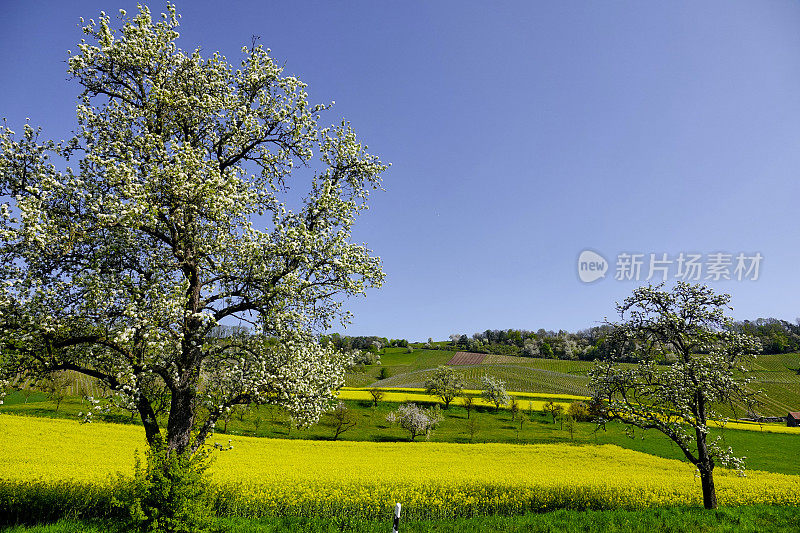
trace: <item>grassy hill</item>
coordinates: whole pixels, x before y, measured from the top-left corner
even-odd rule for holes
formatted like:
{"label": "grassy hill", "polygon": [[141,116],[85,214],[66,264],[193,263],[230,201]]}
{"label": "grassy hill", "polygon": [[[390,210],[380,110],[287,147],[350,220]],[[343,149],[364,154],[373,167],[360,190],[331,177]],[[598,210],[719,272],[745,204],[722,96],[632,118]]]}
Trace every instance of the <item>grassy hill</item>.
{"label": "grassy hill", "polygon": [[[453,367],[466,380],[467,388],[479,388],[481,378],[488,374],[505,380],[508,391],[590,395],[588,388],[588,372],[593,362],[519,357],[503,355],[488,355],[481,364]],[[456,351],[415,349],[411,354],[403,348],[386,348],[381,355],[381,365],[366,367],[363,373],[347,374],[347,385],[359,387],[422,387],[438,365],[446,364]],[[796,372],[800,364],[800,353],[764,355],[758,357],[753,367],[755,380],[752,388],[764,391],[763,403],[760,413],[765,416],[785,416],[787,412],[800,410],[800,375]],[[389,378],[378,379],[381,368],[385,368]],[[742,416],[746,413],[741,412],[733,413]]]}

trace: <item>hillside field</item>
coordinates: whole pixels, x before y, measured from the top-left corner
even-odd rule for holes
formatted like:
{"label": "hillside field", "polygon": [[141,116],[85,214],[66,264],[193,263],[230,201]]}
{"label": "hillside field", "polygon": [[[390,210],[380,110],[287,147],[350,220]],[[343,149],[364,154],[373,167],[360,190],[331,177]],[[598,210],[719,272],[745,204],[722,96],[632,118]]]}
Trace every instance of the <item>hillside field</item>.
{"label": "hillside field", "polygon": [[[486,374],[504,379],[508,390],[525,392],[564,394],[589,396],[588,383],[588,372],[593,363],[589,361],[579,361],[521,357],[502,355],[487,355],[481,365],[454,366],[454,370],[465,378],[468,388],[476,389],[480,387],[480,379]],[[446,364],[456,351],[415,349],[411,354],[402,348],[384,348],[381,357],[381,365],[366,367],[364,373],[352,373],[347,375],[347,385],[357,387],[423,387],[425,380],[430,377],[437,366]],[[800,375],[797,371],[800,366],[800,354],[759,355],[752,368],[755,381],[752,386],[764,392],[760,414],[764,416],[785,416],[790,411],[800,411]],[[378,380],[381,367],[386,368],[390,377]],[[747,414],[741,411],[729,415],[743,416]]]}

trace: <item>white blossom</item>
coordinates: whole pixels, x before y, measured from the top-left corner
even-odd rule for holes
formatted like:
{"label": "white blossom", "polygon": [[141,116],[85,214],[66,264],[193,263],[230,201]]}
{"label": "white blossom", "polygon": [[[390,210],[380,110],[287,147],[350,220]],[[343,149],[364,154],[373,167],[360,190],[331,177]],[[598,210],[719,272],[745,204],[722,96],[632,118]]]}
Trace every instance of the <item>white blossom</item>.
{"label": "white blossom", "polygon": [[401,405],[396,411],[388,413],[386,420],[393,424],[397,424],[401,427],[409,432],[412,442],[416,436],[424,434],[428,438],[431,432],[441,421],[443,417],[437,405],[433,408],[427,409],[422,408],[413,403],[408,403]]}

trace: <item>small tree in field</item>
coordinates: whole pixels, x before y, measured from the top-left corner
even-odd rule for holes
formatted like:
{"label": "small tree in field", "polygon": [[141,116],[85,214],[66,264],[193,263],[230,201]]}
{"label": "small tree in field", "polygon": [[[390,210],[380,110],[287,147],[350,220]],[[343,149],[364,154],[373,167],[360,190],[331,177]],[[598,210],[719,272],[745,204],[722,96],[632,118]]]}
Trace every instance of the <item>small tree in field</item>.
{"label": "small tree in field", "polygon": [[462,397],[461,402],[467,413],[467,419],[470,419],[471,413],[472,408],[473,410],[474,404],[474,397],[467,395]]}
{"label": "small tree in field", "polygon": [[57,373],[50,373],[45,375],[38,381],[36,386],[47,395],[50,400],[55,403],[55,413],[59,411],[60,405],[67,396],[67,387],[72,383],[69,377],[66,373],[61,372]]}
{"label": "small tree in field", "polygon": [[372,398],[373,407],[378,407],[378,402],[382,400],[385,395],[384,391],[374,388],[370,388],[369,392]]}
{"label": "small tree in field", "polygon": [[[730,301],[730,296],[716,294],[708,287],[680,282],[670,291],[664,290],[663,285],[639,287],[617,308],[622,321],[615,324],[609,340],[613,349],[611,357],[597,362],[590,372],[590,384],[595,400],[607,403],[606,419],[619,420],[634,427],[658,430],[670,438],[699,471],[705,508],[717,508],[713,471],[718,463],[743,471],[743,460],[733,456],[731,448],[721,449],[720,438],[709,440],[709,422],[714,419],[724,421],[725,417],[716,411],[716,406],[727,404],[730,408],[753,405],[757,394],[750,389],[747,364],[760,348],[758,340],[732,331],[731,320],[723,314]],[[634,367],[622,365],[620,361],[632,355],[640,362]]]}
{"label": "small tree in field", "polygon": [[544,404],[543,410],[545,414],[551,414],[552,418],[555,424],[557,416],[563,413],[563,405],[554,403],[552,400]]}
{"label": "small tree in field", "polygon": [[588,405],[582,401],[577,401],[571,403],[568,409],[568,413],[574,420],[579,421],[589,421],[592,417],[590,413]]}
{"label": "small tree in field", "polygon": [[338,436],[357,425],[357,416],[349,410],[344,402],[339,401],[329,415],[334,431],[333,440],[337,440]]}
{"label": "small tree in field", "polygon": [[438,424],[442,418],[438,406],[430,409],[426,409],[419,407],[413,403],[402,404],[395,412],[389,413],[386,418],[390,423],[396,423],[409,432],[411,442],[417,436],[422,434],[429,436],[431,432]]}
{"label": "small tree in field", "polygon": [[494,403],[495,407],[495,412],[499,412],[499,407],[509,402],[510,398],[505,389],[505,383],[503,380],[489,376],[484,376],[482,379],[482,397],[488,401]]}
{"label": "small tree in field", "polygon": [[563,429],[565,425],[568,432],[570,436],[570,440],[574,439],[575,422],[575,418],[571,414],[567,413],[566,415],[562,415],[562,424],[561,428]]}
{"label": "small tree in field", "polygon": [[479,423],[477,414],[474,418],[468,419],[467,424],[467,429],[470,436],[470,442],[474,442],[474,438],[479,430]]}
{"label": "small tree in field", "polygon": [[445,409],[449,408],[449,403],[463,392],[464,382],[462,376],[456,374],[452,368],[445,366],[439,366],[431,378],[425,382],[425,388],[427,393],[437,396],[444,402]]}
{"label": "small tree in field", "polygon": [[512,421],[515,421],[517,416],[518,415],[520,410],[519,403],[517,399],[513,397],[511,397],[509,405],[509,409],[511,413],[512,417]]}

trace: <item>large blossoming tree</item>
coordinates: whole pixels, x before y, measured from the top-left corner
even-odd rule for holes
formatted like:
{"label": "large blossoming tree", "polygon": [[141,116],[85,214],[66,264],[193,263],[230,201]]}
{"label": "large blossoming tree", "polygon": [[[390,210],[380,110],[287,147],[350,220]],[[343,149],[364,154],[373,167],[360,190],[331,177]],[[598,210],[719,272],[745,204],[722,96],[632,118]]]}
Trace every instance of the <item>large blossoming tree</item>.
{"label": "large blossoming tree", "polygon": [[[733,331],[732,322],[724,313],[730,302],[730,295],[717,293],[705,286],[680,282],[671,290],[664,290],[663,286],[641,286],[616,307],[622,320],[614,325],[607,341],[612,346],[609,358],[598,361],[590,371],[590,385],[596,402],[603,405],[601,424],[608,420],[618,420],[633,427],[657,430],[672,440],[699,472],[705,508],[717,508],[717,500],[713,474],[716,464],[722,464],[743,471],[743,460],[734,456],[731,447],[723,448],[719,438],[711,439],[709,432],[713,422],[725,422],[727,414],[740,408],[752,409],[757,400],[757,393],[747,385],[752,381],[747,365],[760,349],[759,340]],[[638,360],[638,365],[623,364],[632,357]]]}
{"label": "large blossoming tree", "polygon": [[[83,27],[86,38],[68,58],[68,73],[82,88],[77,107],[77,126],[73,138],[59,142],[40,139],[40,130],[25,124],[19,135],[4,125],[0,130],[0,336],[5,377],[72,370],[99,380],[140,414],[149,443],[165,442],[171,451],[194,453],[204,442],[219,417],[236,404],[271,402],[286,407],[299,425],[317,420],[341,381],[346,358],[316,342],[315,332],[349,316],[341,306],[343,298],[382,284],[381,262],[366,247],[351,242],[351,227],[387,167],[365,149],[347,123],[321,128],[318,118],[329,106],[309,103],[304,83],[284,73],[266,49],[254,44],[245,48],[238,68],[217,53],[204,58],[199,51],[185,52],[177,47],[179,16],[172,4],[155,22],[146,6],[131,18],[121,11],[118,22],[103,14]],[[252,334],[215,339],[212,330],[217,324],[249,322]],[[166,421],[155,416],[152,391],[160,387],[169,391]]]}

